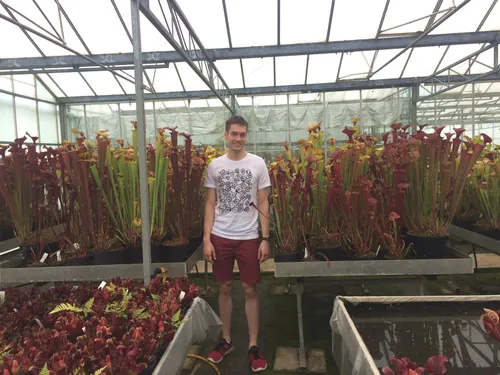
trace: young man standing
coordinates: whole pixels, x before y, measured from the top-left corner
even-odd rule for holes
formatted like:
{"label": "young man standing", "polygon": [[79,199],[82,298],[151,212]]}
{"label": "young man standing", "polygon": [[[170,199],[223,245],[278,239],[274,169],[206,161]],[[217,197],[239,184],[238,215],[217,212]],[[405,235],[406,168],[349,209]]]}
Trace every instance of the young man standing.
{"label": "young man standing", "polygon": [[[269,253],[269,212],[268,191],[270,180],[266,164],[262,158],[245,151],[248,133],[248,123],[240,116],[233,116],[226,121],[224,136],[228,145],[228,152],[213,161],[209,164],[205,181],[207,192],[204,227],[204,258],[213,264],[213,278],[219,285],[219,313],[222,323],[223,337],[214,350],[208,357],[211,362],[218,363],[228,354],[234,350],[231,339],[232,289],[234,259],[238,262],[240,277],[246,300],[245,308],[249,334],[249,344],[248,355],[252,371],[257,372],[264,371],[267,367],[267,363],[258,347],[259,315],[259,302],[256,287],[260,280],[260,263],[268,259]],[[259,239],[258,224],[259,217],[263,236]]]}

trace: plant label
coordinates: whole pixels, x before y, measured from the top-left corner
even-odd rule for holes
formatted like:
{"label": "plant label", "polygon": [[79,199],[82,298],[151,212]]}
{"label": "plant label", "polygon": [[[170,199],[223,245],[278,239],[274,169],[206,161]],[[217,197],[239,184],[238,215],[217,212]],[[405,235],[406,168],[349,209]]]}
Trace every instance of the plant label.
{"label": "plant label", "polygon": [[13,308],[14,312],[18,312],[18,311],[15,307],[14,310]]}
{"label": "plant label", "polygon": [[60,262],[62,261],[61,255],[61,251],[59,251],[61,250],[57,251],[56,255],[57,257],[57,261]]}
{"label": "plant label", "polygon": [[44,263],[48,256],[48,253],[44,253],[40,261],[40,263]]}
{"label": "plant label", "polygon": [[181,291],[179,296],[179,300],[182,301],[182,300],[185,296],[186,293],[183,291]]}
{"label": "plant label", "polygon": [[43,329],[44,327],[41,322],[38,318],[35,318],[35,320],[38,324],[40,327],[41,328]]}
{"label": "plant label", "polygon": [[0,303],[2,303],[5,299],[5,291],[0,291]]}
{"label": "plant label", "polygon": [[106,282],[104,281],[102,281],[98,288],[98,289],[102,289],[106,286]]}
{"label": "plant label", "polygon": [[85,333],[86,330],[85,327],[82,327],[82,331]]}

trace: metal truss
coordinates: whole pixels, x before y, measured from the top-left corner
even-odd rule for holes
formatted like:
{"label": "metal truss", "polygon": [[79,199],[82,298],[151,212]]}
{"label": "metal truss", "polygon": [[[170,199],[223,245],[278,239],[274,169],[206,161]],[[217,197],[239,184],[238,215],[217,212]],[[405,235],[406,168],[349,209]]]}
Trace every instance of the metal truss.
{"label": "metal truss", "polygon": [[[167,22],[165,26],[149,8],[148,1],[140,0],[140,11],[152,24],[182,57],[183,59],[209,88],[222,103],[233,113],[234,109],[227,101],[226,98],[232,96],[231,90],[225,81],[203,45],[191,25],[175,0],[166,0],[171,12],[172,18],[171,26]],[[198,58],[195,60],[190,57],[188,51],[193,52]],[[182,25],[188,32],[187,39],[182,32]]]}
{"label": "metal truss", "polygon": [[[391,88],[406,87],[416,87],[420,81],[427,77],[418,77],[416,78],[403,78],[372,80],[359,80],[341,81],[330,83],[299,85],[273,86],[260,87],[232,88],[232,94],[238,96],[251,96],[281,94],[292,93],[314,93],[339,91],[362,90]],[[209,90],[202,90],[198,91],[192,91],[170,92],[150,94],[145,94],[145,101],[179,100],[200,99],[207,99],[216,97],[213,91]],[[134,94],[129,95],[109,95],[93,97],[88,96],[65,98],[60,98],[57,103],[66,104],[82,104],[96,102],[126,102],[134,100]],[[435,77],[439,82],[449,84],[463,83],[471,79],[479,81],[491,81],[500,80],[500,73],[491,73],[487,76],[475,75],[464,76],[460,75]]]}
{"label": "metal truss", "polygon": [[[404,48],[415,41],[418,37],[413,36],[401,37],[312,43],[266,46],[210,49],[205,49],[206,55],[194,50],[183,50],[182,54],[177,51],[149,52],[143,53],[143,63],[147,69],[159,67],[152,64],[161,64],[167,68],[169,63],[184,62],[186,57],[192,62],[209,59],[209,61],[272,57],[292,56],[337,53],[346,53],[360,51],[366,51],[396,49]],[[59,73],[65,69],[71,73],[75,67],[82,70],[92,67],[102,70],[108,70],[115,66],[126,67],[133,70],[133,53],[120,53],[118,54],[100,54],[88,56],[61,56],[26,58],[13,58],[0,60],[0,71],[8,71],[10,75],[23,71],[31,73],[40,69],[56,69]],[[500,34],[496,31],[427,35],[414,44],[414,48],[450,45],[487,44],[496,44],[500,42]]]}

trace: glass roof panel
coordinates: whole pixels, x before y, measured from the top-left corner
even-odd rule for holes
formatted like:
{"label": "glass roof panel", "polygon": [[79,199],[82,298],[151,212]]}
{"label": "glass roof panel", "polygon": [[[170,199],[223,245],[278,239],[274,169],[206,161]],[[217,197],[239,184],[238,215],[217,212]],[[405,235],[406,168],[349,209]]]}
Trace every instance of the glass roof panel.
{"label": "glass roof panel", "polygon": [[340,61],[340,54],[324,54],[320,55],[310,55],[309,60],[309,68],[307,80],[307,83],[314,83],[335,82]]}
{"label": "glass roof panel", "polygon": [[[454,33],[458,31],[463,32],[474,32],[480,24],[482,20],[492,3],[492,0],[480,0],[478,1],[472,1],[467,4],[461,9],[431,32],[431,34],[435,34]],[[452,0],[447,0],[443,2],[441,9],[444,9],[453,5]],[[460,0],[457,5],[464,0]]]}
{"label": "glass roof panel", "polygon": [[[373,74],[372,79],[377,79],[398,78],[401,73],[410,52],[410,50],[407,50],[401,55],[374,75]],[[397,55],[403,49],[398,49],[396,50],[383,50],[379,51],[375,60],[373,71],[377,71],[383,65]]]}
{"label": "glass roof panel", "polygon": [[98,95],[110,95],[114,94],[118,92],[123,93],[114,77],[112,73],[105,71],[103,72],[88,72],[82,73],[85,78],[92,87],[97,94]]}
{"label": "glass roof panel", "polygon": [[442,55],[433,47],[421,47],[414,49],[404,72],[403,77],[420,77],[427,76],[433,74],[438,63]]}
{"label": "glass roof panel", "polygon": [[289,56],[285,57],[276,57],[276,85],[284,85],[303,84],[305,80],[306,56]]}
{"label": "glass roof panel", "polygon": [[[183,91],[182,85],[178,77],[178,75],[173,64],[172,64],[167,68],[155,69],[148,69],[147,72],[150,78],[153,83],[154,89],[158,92],[162,92]],[[147,80],[143,82],[147,84]]]}
{"label": "glass roof panel", "polygon": [[[288,0],[281,2],[281,44],[288,44],[312,42],[321,42],[325,41],[328,28],[329,17],[332,0],[314,0],[314,6],[305,6],[304,0]],[[302,24],[305,27],[297,27]]]}
{"label": "glass roof panel", "polygon": [[[191,0],[185,1],[186,0],[178,2],[181,9],[186,16],[194,30],[206,48],[214,48],[229,47],[229,46],[223,9],[222,1]],[[207,22],[207,15],[210,15],[210,22]],[[165,11],[166,5],[162,5]]]}
{"label": "glass roof panel", "polygon": [[35,84],[34,77],[35,76],[26,74],[27,75],[15,75],[14,78],[14,92],[20,94],[26,95],[31,97],[35,97]]}
{"label": "glass roof panel", "polygon": [[362,52],[355,52],[344,55],[340,72],[339,79],[351,79],[362,78],[366,77],[369,70],[370,65],[374,55],[374,51],[366,51]]}
{"label": "glass roof panel", "polygon": [[487,20],[485,22],[481,30],[482,31],[500,30],[500,4],[496,2],[496,4]]}
{"label": "glass roof panel", "polygon": [[[119,53],[122,52],[132,52],[132,45],[113,7],[111,1],[93,0],[78,1],[66,0],[59,0],[85,42],[93,54]],[[132,33],[131,26],[130,3],[126,2],[127,6],[123,6],[125,2],[116,1],[116,3],[121,15],[125,22],[130,33]],[[103,35],[107,35],[105,39],[113,43],[103,43]],[[123,9],[127,8],[128,12]]]}
{"label": "glass roof panel", "polygon": [[[362,0],[336,0],[335,5],[330,34],[330,41],[348,40],[365,39],[374,38],[376,34],[386,1],[387,0],[372,0],[368,1]],[[326,14],[329,15],[329,10]]]}
{"label": "glass roof panel", "polygon": [[[402,26],[403,24],[431,15],[436,4],[436,0],[421,0],[419,1],[391,1],[386,16],[382,29],[382,31],[393,28],[383,33],[384,35],[393,34],[399,34],[420,32],[424,31],[429,19],[427,18]],[[450,2],[446,0],[441,7],[441,10],[446,9],[444,3]],[[364,5],[357,9],[365,9]],[[436,20],[443,15],[441,14],[436,17]]]}
{"label": "glass roof panel", "polygon": [[[64,94],[51,79],[50,79],[48,74],[38,74],[39,78],[43,80],[43,81],[51,90],[57,97],[62,97],[66,96]],[[53,74],[49,75],[52,76],[52,75]]]}
{"label": "glass roof panel", "polygon": [[208,88],[207,86],[192,69],[187,63],[176,63],[179,70],[180,75],[182,78],[186,91],[203,90],[207,90]]}
{"label": "glass roof panel", "polygon": [[494,53],[493,49],[489,49],[479,55],[476,61],[472,66],[471,70],[471,74],[475,74],[484,73],[488,71],[493,69],[493,65],[494,61],[493,62]]}
{"label": "glass roof panel", "polygon": [[[277,44],[277,7],[276,2],[267,0],[254,0],[250,1],[232,0],[226,0],[227,7],[233,45],[233,47],[268,45],[272,45]],[[258,28],[253,26],[258,25]]]}
{"label": "glass roof panel", "polygon": [[[481,48],[481,45],[474,44],[472,45],[460,45],[450,46],[448,51],[440,64],[439,69],[442,69],[468,55],[476,51]],[[452,69],[460,73],[460,74],[464,74],[470,64],[466,61],[454,66]],[[439,47],[443,54],[446,49],[446,47]],[[443,72],[442,75],[447,74],[447,72]]]}
{"label": "glass roof panel", "polygon": [[[127,94],[131,94],[135,93],[135,84],[134,84],[119,77],[117,77],[117,78],[121,85],[123,87]],[[129,74],[131,74],[133,72],[131,71],[125,71]],[[122,75],[127,75],[122,71],[121,71]],[[144,77],[144,81],[147,85],[147,82],[145,78]]]}
{"label": "glass roof panel", "polygon": [[[0,52],[0,56],[3,58],[22,57],[27,56],[40,56],[36,49],[26,37],[23,33],[20,28],[4,20],[0,20],[0,35],[4,36],[8,34],[8,38],[2,36],[2,48]],[[3,7],[0,7],[0,14],[9,17],[9,16]]]}
{"label": "glass roof panel", "polygon": [[53,78],[55,80],[68,96],[80,96],[84,95],[92,96],[94,95],[88,86],[78,73],[52,73],[51,75]]}
{"label": "glass roof panel", "polygon": [[249,87],[254,87],[269,86],[273,84],[273,58],[255,58],[253,59],[247,59],[243,60],[246,86]]}
{"label": "glass roof panel", "polygon": [[242,75],[241,71],[240,62],[239,60],[220,60],[215,63],[223,78],[227,84],[231,88],[238,88],[243,87]]}
{"label": "glass roof panel", "polygon": [[0,89],[12,92],[12,85],[11,76],[9,75],[1,75],[0,78]]}

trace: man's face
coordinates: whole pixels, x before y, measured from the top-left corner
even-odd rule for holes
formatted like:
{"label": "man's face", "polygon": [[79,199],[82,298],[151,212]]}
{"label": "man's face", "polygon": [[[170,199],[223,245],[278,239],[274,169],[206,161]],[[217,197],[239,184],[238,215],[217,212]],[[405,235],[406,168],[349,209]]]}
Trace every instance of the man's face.
{"label": "man's face", "polygon": [[228,132],[225,132],[224,136],[228,144],[229,149],[236,151],[240,151],[244,150],[244,147],[247,141],[247,130],[246,126],[239,124],[232,124]]}

